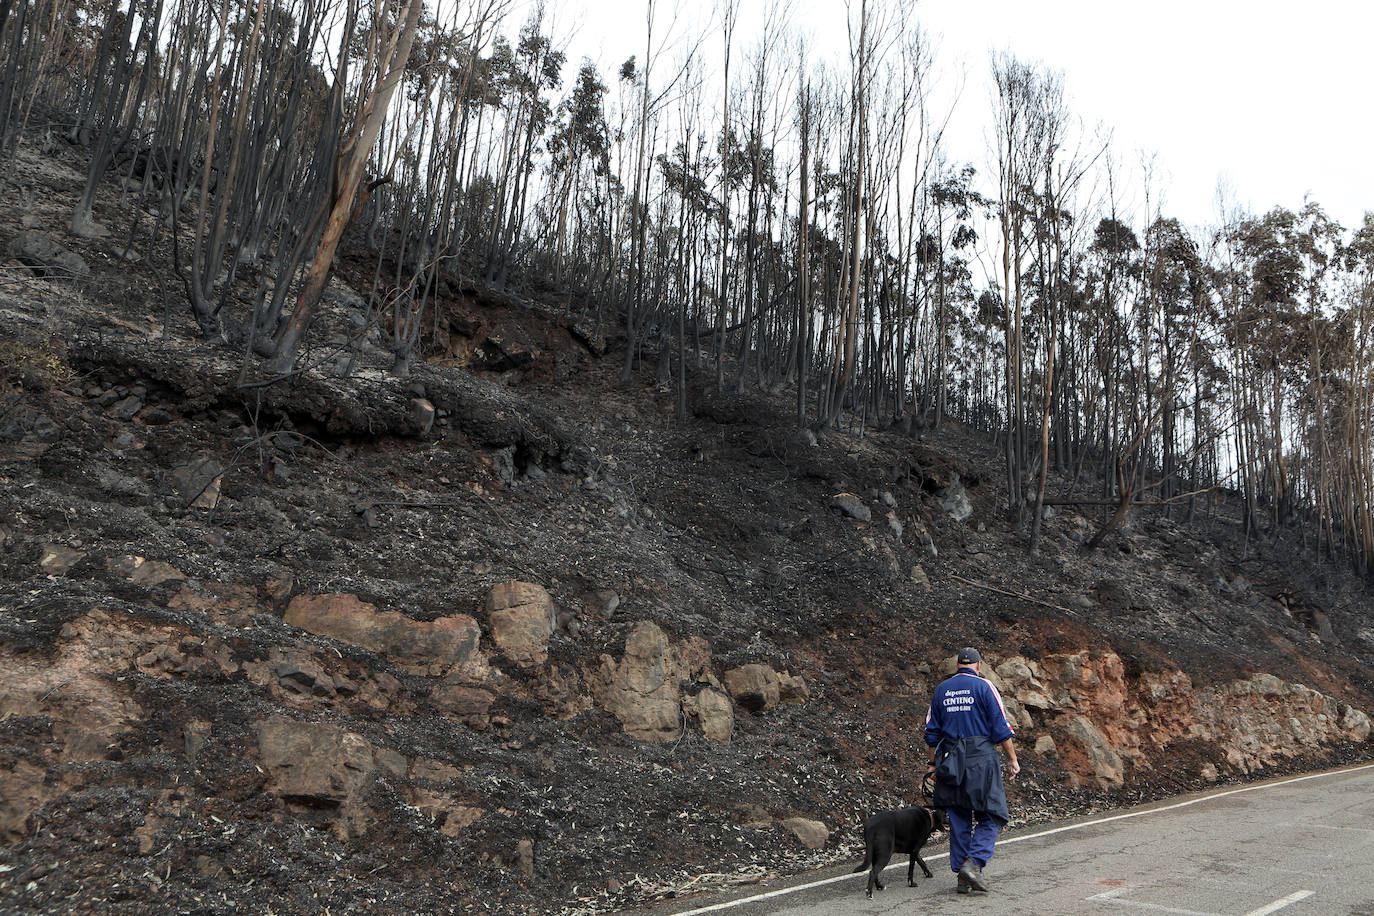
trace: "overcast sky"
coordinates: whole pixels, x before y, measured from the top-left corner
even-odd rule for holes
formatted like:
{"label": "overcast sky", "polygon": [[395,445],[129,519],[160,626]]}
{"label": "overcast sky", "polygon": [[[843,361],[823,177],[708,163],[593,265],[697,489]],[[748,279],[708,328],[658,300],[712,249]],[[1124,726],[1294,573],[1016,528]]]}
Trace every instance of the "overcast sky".
{"label": "overcast sky", "polygon": [[[1154,156],[1157,192],[1164,192],[1164,211],[1196,226],[1216,223],[1218,181],[1225,184],[1232,203],[1258,213],[1278,204],[1296,209],[1309,194],[1334,218],[1353,229],[1374,206],[1374,108],[1370,102],[1374,4],[1363,0],[1309,0],[1302,4],[1252,0],[1157,0],[1131,4],[1118,0],[918,0],[915,16],[937,44],[936,96],[963,86],[950,139],[949,158],[985,166],[991,105],[987,84],[990,52],[1000,49],[1061,72],[1071,112],[1089,125],[1100,122],[1113,131],[1118,158],[1136,164],[1143,153]],[[573,63],[587,53],[607,71],[643,45],[644,0],[547,0],[561,30],[582,22],[570,51]],[[829,38],[844,44],[843,0],[799,0],[797,23],[822,44]],[[750,43],[747,26],[763,8],[764,0],[743,0],[737,50]],[[711,2],[680,3],[684,15],[704,19]],[[713,67],[719,67],[720,41],[710,39],[703,48]]]}

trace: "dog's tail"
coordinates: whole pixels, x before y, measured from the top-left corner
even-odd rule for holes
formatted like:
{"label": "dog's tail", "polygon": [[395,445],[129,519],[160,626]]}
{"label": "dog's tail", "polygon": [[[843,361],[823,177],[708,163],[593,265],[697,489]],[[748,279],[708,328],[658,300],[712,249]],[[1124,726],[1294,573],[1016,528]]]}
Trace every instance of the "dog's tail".
{"label": "dog's tail", "polygon": [[865,851],[863,860],[858,866],[853,869],[851,873],[857,873],[862,872],[871,868],[873,856],[871,848],[865,842]]}

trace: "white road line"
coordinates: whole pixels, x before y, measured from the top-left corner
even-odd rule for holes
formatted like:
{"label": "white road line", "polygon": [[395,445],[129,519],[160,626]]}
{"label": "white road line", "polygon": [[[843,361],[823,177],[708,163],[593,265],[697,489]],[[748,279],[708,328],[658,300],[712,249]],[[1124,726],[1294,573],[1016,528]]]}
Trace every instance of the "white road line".
{"label": "white road line", "polygon": [[[1366,764],[1339,770],[1307,775],[1276,782],[1230,790],[1166,806],[1112,816],[1026,835],[1013,837],[998,841],[999,846],[1035,839],[1059,833],[1141,816],[1169,811],[1232,795],[1281,787],[1318,778],[1343,775],[1374,768],[1374,764]],[[850,873],[708,906],[681,912],[674,916],[697,916],[803,891],[844,881],[861,881],[855,875],[861,873]],[[932,856],[924,854],[937,852],[941,847],[926,847],[922,855],[929,860]],[[887,870],[907,864],[899,861],[890,865]]]}
{"label": "white road line", "polygon": [[1292,904],[1308,898],[1316,893],[1311,890],[1301,890],[1274,902],[1246,913],[1245,916],[1267,916]]}
{"label": "white road line", "polygon": [[1085,898],[1086,900],[1108,902],[1127,907],[1155,912],[1174,914],[1178,916],[1218,916],[1218,914],[1207,913],[1143,902],[1121,899],[1117,898],[1129,889],[1125,887],[1117,887],[1105,892]]}
{"label": "white road line", "polygon": [[1120,814],[1078,824],[1074,824],[998,841],[998,845],[1008,844],[1036,839],[1064,832],[1121,820],[1180,809],[1201,803],[1240,794],[1282,787],[1326,776],[1337,776],[1374,768],[1374,764],[1366,764],[1341,770],[1295,777],[1278,782],[1245,787],[1220,792],[1160,807]]}

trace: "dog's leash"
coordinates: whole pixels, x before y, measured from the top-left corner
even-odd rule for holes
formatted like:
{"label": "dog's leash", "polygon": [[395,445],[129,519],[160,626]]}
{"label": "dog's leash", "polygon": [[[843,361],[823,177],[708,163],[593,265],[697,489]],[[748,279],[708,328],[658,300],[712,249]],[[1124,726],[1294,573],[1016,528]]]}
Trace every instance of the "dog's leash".
{"label": "dog's leash", "polygon": [[921,780],[919,788],[922,798],[922,806],[926,811],[934,828],[948,830],[947,826],[943,828],[939,826],[939,821],[936,817],[933,805],[934,797],[935,774],[933,771],[925,773]]}

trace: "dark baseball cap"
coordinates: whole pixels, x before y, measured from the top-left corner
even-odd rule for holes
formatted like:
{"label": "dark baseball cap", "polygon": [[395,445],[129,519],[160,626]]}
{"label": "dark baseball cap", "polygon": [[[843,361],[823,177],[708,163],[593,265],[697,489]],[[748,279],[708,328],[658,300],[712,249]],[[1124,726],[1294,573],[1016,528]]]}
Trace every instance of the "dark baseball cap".
{"label": "dark baseball cap", "polygon": [[971,664],[981,662],[981,654],[974,648],[970,647],[966,647],[959,650],[956,661],[960,664]]}

